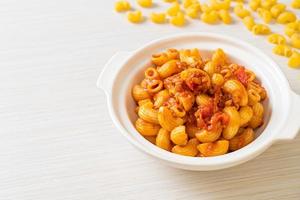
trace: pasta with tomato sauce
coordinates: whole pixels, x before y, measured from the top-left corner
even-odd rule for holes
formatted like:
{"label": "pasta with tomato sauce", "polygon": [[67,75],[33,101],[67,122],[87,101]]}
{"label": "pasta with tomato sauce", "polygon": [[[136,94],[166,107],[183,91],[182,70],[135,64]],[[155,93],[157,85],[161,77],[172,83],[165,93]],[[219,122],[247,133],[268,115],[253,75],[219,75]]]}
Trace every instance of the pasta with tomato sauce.
{"label": "pasta with tomato sauce", "polygon": [[232,63],[225,53],[221,48],[214,51],[210,59],[205,60],[197,48],[180,50],[171,49],[152,56],[151,61],[151,66],[146,69],[144,78],[140,83],[133,86],[132,95],[137,104],[137,109],[138,118],[135,124],[138,132],[147,139],[151,136],[155,144],[159,147],[167,151],[186,156],[200,157],[219,156],[242,148],[250,143],[254,140],[254,130],[263,124],[264,110],[262,103],[267,97],[267,93],[265,89],[256,79],[255,73],[241,65],[236,63]]}

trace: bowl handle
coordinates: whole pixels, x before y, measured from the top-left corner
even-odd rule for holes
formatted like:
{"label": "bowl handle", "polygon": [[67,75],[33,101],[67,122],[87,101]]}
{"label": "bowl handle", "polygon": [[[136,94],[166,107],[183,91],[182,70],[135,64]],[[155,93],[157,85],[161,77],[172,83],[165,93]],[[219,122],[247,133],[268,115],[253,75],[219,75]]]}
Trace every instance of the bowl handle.
{"label": "bowl handle", "polygon": [[281,132],[277,137],[277,140],[290,140],[295,138],[298,133],[300,129],[300,95],[296,94],[295,92],[291,91],[291,107],[290,111],[289,120],[287,124],[284,127]]}
{"label": "bowl handle", "polygon": [[102,71],[99,76],[98,80],[97,81],[97,87],[102,89],[107,93],[111,93],[114,79],[116,77],[117,73],[121,67],[122,65],[131,54],[131,52],[126,52],[121,51],[123,52],[118,52],[113,55],[105,65]]}

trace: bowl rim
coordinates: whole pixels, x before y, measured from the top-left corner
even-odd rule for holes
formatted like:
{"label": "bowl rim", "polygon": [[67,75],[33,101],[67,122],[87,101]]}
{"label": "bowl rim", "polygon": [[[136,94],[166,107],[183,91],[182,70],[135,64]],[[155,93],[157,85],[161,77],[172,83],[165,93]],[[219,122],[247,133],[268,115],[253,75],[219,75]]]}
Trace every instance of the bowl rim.
{"label": "bowl rim", "polygon": [[[127,132],[126,128],[122,126],[116,114],[112,104],[112,93],[111,95],[107,95],[108,101],[109,112],[112,117],[114,123],[125,137],[135,146],[140,150],[152,156],[171,163],[176,164],[189,166],[196,167],[213,167],[210,169],[219,168],[217,169],[224,168],[244,162],[258,155],[268,148],[274,141],[275,133],[270,138],[266,139],[258,146],[252,147],[251,143],[238,151],[227,154],[221,156],[209,157],[201,158],[189,157],[176,154],[160,149],[154,145],[147,141],[143,145],[129,134]],[[272,69],[277,71],[275,72],[281,76],[275,78],[282,80],[281,86],[289,91],[291,90],[288,81],[279,67],[273,60],[258,48],[248,43],[238,39],[232,37],[219,34],[215,33],[205,32],[200,32],[196,33],[182,33],[160,38],[147,43],[141,47],[131,53],[129,57],[127,57],[120,68],[118,72],[137,54],[145,49],[162,42],[172,41],[177,38],[187,37],[202,36],[207,36],[224,40],[232,42],[239,45],[256,52],[260,58],[265,60],[265,62],[268,62],[270,67],[272,64]],[[287,92],[288,96],[286,97],[290,100],[289,92]],[[114,84],[116,80],[113,80],[113,86]],[[115,78],[119,75],[117,74]]]}

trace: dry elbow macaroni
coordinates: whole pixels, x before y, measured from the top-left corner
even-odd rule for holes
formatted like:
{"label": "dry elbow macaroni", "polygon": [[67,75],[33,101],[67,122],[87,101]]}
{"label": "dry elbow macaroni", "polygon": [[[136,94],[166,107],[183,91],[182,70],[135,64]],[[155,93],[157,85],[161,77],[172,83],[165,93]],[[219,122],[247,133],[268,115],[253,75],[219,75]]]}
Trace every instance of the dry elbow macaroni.
{"label": "dry elbow macaroni", "polygon": [[[233,4],[231,0],[208,0],[207,2],[203,3],[198,0],[164,0],[164,2],[169,3],[169,8],[162,12],[151,12],[148,17],[144,17],[141,11],[137,10],[132,10],[130,3],[126,0],[118,0],[114,5],[115,11],[120,12],[127,12],[127,18],[129,22],[137,24],[149,19],[156,24],[162,24],[169,23],[174,26],[183,27],[187,24],[188,20],[187,16],[191,19],[199,19],[203,22],[210,25],[222,23],[227,24],[232,24],[233,19],[231,15],[232,12],[239,18],[247,29],[255,35],[263,36],[268,35],[267,41],[276,45],[273,49],[273,53],[278,55],[290,57],[295,49],[300,49],[300,23],[293,9],[300,9],[300,0],[292,0],[290,5],[292,9],[287,8],[286,3],[281,3],[276,0],[251,0],[247,1],[241,0],[236,0]],[[272,32],[268,25],[270,23],[276,23],[284,26],[283,33],[290,38],[289,42],[281,35],[276,33],[272,34]],[[136,3],[143,8],[148,8],[153,7],[153,0],[136,0]],[[298,56],[297,51],[293,57],[288,60],[288,65],[293,68],[297,68],[300,67],[297,60]],[[214,73],[215,64],[211,62],[205,66],[204,70],[211,75]],[[264,23],[256,23],[251,13],[255,11]],[[230,72],[224,69],[223,74],[228,76]],[[215,76],[213,80],[217,80],[218,76]],[[162,57],[157,60],[165,59]]]}
{"label": "dry elbow macaroni", "polygon": [[[254,139],[254,130],[263,124],[264,110],[262,103],[267,96],[266,91],[256,80],[255,73],[235,63],[231,63],[229,59],[222,49],[217,49],[212,55],[210,59],[205,60],[198,49],[184,49],[182,50],[170,49],[164,52],[152,55],[151,59],[152,63],[144,72],[144,79],[139,83],[133,86],[132,91],[132,96],[137,104],[137,119],[135,123],[136,130],[149,141],[160,148],[180,155],[205,157],[222,155],[239,149],[251,143]],[[300,57],[300,53],[294,52],[290,59],[291,66],[295,66],[299,65]],[[279,43],[280,37],[274,35],[272,39],[272,43]]]}

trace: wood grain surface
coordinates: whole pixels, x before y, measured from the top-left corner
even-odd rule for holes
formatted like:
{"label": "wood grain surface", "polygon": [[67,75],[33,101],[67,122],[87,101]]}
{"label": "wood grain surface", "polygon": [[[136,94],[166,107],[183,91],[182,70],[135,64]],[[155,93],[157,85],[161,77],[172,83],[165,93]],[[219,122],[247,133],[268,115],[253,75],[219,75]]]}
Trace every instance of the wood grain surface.
{"label": "wood grain surface", "polygon": [[[188,32],[209,31],[237,37],[249,42],[262,49],[278,63],[289,80],[294,91],[300,93],[300,71],[289,69],[286,64],[286,59],[271,54],[271,47],[263,37],[254,37],[236,20],[235,24],[228,26],[224,25],[212,26],[205,25],[199,21],[192,21],[184,28],[178,28],[167,25],[156,25],[146,22],[140,25],[127,24],[124,14],[113,13],[113,1],[95,0],[53,0],[49,1],[33,0],[1,0],[0,5],[0,167],[0,200],[65,200],[156,199],[245,200],[276,199],[300,200],[300,137],[298,136],[295,140],[274,145],[260,156],[253,160],[233,168],[212,172],[192,172],[175,169],[160,164],[138,151],[121,136],[110,119],[107,108],[104,93],[96,88],[96,79],[106,61],[116,52],[122,50],[133,50],[154,39],[176,33]],[[272,25],[272,30],[282,30],[282,26]],[[155,1],[157,9],[161,9],[159,1]],[[298,17],[300,12],[296,10]]]}

